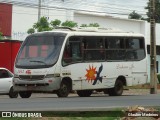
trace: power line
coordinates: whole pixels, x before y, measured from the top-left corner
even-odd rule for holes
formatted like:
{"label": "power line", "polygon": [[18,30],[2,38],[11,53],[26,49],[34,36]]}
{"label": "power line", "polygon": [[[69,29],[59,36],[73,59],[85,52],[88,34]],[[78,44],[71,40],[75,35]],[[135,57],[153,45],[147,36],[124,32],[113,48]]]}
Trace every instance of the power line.
{"label": "power line", "polygon": [[[117,4],[111,3],[113,4],[110,3],[98,1],[97,3],[94,3],[94,0],[88,4],[87,2],[82,0],[80,3],[81,4],[77,4],[78,2],[77,1],[73,1],[72,3],[67,1],[63,4],[68,4],[68,6],[70,6],[74,4],[74,6],[78,7],[76,6],[80,5],[83,6],[83,5],[93,7],[97,7],[95,8],[99,7],[102,8],[106,7],[104,8],[108,7],[107,8],[115,9],[119,9],[124,10],[122,9],[131,11],[135,10],[141,12],[146,12],[144,10],[142,11],[143,10],[138,10],[137,7],[143,7],[145,6],[141,6],[135,5],[137,6],[131,5],[130,4],[130,8],[128,4],[126,8],[126,5],[122,4]],[[54,1],[55,5],[56,4],[60,2],[56,2]],[[51,2],[54,0],[51,1],[50,0],[50,5],[51,7]],[[139,1],[136,2],[141,3]],[[134,7],[134,9],[130,9],[133,8]]]}
{"label": "power line", "polygon": [[[38,5],[34,3],[24,3],[24,2],[17,2],[17,1],[3,1],[4,2],[15,4],[17,5],[27,6],[27,5],[35,7]],[[129,9],[129,8],[121,8],[121,7],[116,7],[114,6],[114,7],[110,7],[110,4],[108,4],[109,6],[108,5],[106,9],[108,9],[109,8],[109,10],[114,9],[115,12],[115,9],[120,10],[120,11],[123,11],[123,10],[129,10],[130,12],[133,11],[133,9]],[[100,8],[103,8],[104,5],[98,6],[98,5],[96,7],[100,7]],[[73,9],[73,10],[76,10],[75,8],[65,8],[65,9]],[[143,12],[144,13],[145,11],[138,11],[138,10],[136,10],[137,12]],[[52,6],[51,5],[49,7],[57,7],[57,6]],[[104,12],[104,10],[103,11],[96,11],[96,12]],[[95,7],[95,6],[90,6],[90,7]],[[83,3],[83,4],[86,4],[86,3]],[[61,8],[59,7],[59,8]],[[51,1],[50,1],[51,2]],[[107,4],[106,4],[107,5]],[[82,9],[81,9],[82,10]],[[84,9],[83,10],[84,10]],[[135,10],[135,9],[134,9]],[[85,10],[86,11],[86,10]],[[89,11],[89,10],[88,10]],[[95,12],[95,11],[94,11]]]}
{"label": "power line", "polygon": [[[130,13],[119,12],[121,11],[117,12],[105,12],[101,11],[89,10],[80,9],[70,8],[63,8],[65,7],[61,8],[63,7],[49,6],[42,6],[43,11],[44,9],[51,10],[55,9],[58,10],[68,10],[79,11],[88,12],[100,14],[102,13],[108,15],[113,15],[128,16],[129,14]],[[9,1],[8,2],[6,1],[4,2],[19,6],[28,7],[38,8],[38,5],[33,3],[27,3],[27,4],[23,2]],[[23,14],[21,13],[15,13],[18,14]],[[145,14],[139,14],[142,15],[147,15]],[[49,16],[49,11],[48,14]],[[50,15],[51,17],[51,14]],[[66,14],[65,15],[66,17]]]}

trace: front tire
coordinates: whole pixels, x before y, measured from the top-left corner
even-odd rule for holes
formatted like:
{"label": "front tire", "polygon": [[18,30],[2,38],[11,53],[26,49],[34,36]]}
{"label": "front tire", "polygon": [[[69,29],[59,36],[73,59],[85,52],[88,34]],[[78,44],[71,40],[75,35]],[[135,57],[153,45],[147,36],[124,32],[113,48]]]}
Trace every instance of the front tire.
{"label": "front tire", "polygon": [[81,97],[90,97],[93,91],[91,90],[80,90],[76,92],[78,93],[77,94]]}
{"label": "front tire", "polygon": [[116,82],[114,88],[112,88],[108,89],[108,92],[109,96],[121,96],[123,92],[123,84],[121,80],[116,80]]}
{"label": "front tire", "polygon": [[60,86],[60,88],[57,92],[57,96],[60,97],[68,97],[70,91],[69,86],[67,83],[63,82],[62,82]]}
{"label": "front tire", "polygon": [[13,88],[14,87],[11,87],[9,93],[9,97],[12,98],[17,98],[18,96],[18,92],[15,92]]}
{"label": "front tire", "polygon": [[31,96],[32,92],[28,91],[23,91],[19,92],[20,97],[23,98],[29,98]]}

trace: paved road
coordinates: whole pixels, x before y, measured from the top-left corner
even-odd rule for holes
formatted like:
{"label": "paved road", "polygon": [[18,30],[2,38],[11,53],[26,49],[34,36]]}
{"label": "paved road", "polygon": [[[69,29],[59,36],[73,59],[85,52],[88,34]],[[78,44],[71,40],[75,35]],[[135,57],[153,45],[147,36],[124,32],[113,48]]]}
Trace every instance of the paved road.
{"label": "paved road", "polygon": [[94,94],[93,96],[89,97],[79,97],[75,94],[70,95],[68,98],[58,98],[56,95],[52,94],[33,94],[31,98],[25,99],[20,98],[20,97],[16,99],[11,99],[7,97],[9,96],[0,96],[0,111],[62,111],[68,111],[79,110],[77,111],[84,110],[105,110],[110,108],[121,107],[126,107],[135,105],[146,106],[160,106],[160,94],[151,94],[153,95],[148,94],[142,95],[125,95],[116,97],[112,97],[107,95],[101,94]]}

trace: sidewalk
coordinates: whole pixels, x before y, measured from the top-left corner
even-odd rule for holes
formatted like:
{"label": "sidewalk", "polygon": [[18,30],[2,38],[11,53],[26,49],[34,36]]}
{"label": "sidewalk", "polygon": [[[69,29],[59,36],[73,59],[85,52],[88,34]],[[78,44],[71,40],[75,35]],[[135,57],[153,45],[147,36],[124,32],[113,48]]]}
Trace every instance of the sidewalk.
{"label": "sidewalk", "polygon": [[[124,90],[123,95],[143,95],[150,94],[150,89],[127,89],[129,90]],[[157,89],[157,94],[160,94],[160,89]]]}

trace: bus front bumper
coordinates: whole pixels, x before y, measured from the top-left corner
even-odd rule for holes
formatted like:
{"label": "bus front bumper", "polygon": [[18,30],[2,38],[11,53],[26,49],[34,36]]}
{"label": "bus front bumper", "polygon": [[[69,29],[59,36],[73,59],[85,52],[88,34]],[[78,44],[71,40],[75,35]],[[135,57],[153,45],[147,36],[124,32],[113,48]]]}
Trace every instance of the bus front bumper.
{"label": "bus front bumper", "polygon": [[14,91],[20,92],[21,91],[25,91],[40,92],[53,92],[54,90],[58,90],[60,87],[61,79],[59,78],[51,78],[53,79],[46,78],[43,80],[34,80],[36,81],[32,80],[34,81],[26,80],[21,80],[18,78],[14,78],[13,81],[13,87]]}

